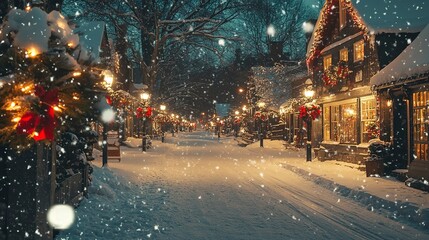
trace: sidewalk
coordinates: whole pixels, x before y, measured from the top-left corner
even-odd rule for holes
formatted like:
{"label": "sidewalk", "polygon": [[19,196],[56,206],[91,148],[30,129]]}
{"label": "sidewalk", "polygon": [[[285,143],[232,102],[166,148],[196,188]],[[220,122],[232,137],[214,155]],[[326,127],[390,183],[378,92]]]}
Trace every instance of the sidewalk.
{"label": "sidewalk", "polygon": [[360,165],[336,161],[319,161],[315,159],[311,162],[306,162],[305,153],[305,149],[293,150],[290,149],[286,150],[280,141],[273,141],[267,140],[264,145],[264,149],[259,149],[259,144],[255,143],[247,147],[255,151],[261,151],[269,153],[273,151],[280,151],[286,155],[284,159],[279,162],[283,167],[298,174],[305,179],[313,182],[342,196],[357,202],[365,206],[369,210],[374,211],[378,211],[392,219],[403,221],[429,229],[429,193],[421,190],[416,189],[406,186],[404,182],[399,181],[392,177],[366,177],[366,172],[359,170]]}

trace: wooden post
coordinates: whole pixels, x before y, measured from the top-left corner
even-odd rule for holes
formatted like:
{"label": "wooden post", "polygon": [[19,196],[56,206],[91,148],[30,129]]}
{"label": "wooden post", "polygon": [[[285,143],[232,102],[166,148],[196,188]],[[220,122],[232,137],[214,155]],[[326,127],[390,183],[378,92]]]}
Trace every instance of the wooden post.
{"label": "wooden post", "polygon": [[7,187],[7,203],[9,206],[6,210],[6,223],[7,227],[6,236],[7,239],[53,239],[53,231],[47,222],[47,212],[54,203],[55,183],[55,164],[56,158],[55,147],[55,143],[47,145],[43,143],[37,143],[31,148],[20,153],[16,153],[15,150],[8,149],[6,177]]}

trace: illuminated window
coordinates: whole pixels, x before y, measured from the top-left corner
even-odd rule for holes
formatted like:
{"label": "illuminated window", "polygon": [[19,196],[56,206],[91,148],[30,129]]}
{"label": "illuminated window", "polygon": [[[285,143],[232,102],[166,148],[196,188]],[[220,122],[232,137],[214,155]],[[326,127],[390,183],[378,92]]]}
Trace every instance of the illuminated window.
{"label": "illuminated window", "polygon": [[429,131],[429,124],[428,126],[429,118],[429,91],[423,91],[414,93],[412,97],[413,103],[413,111],[412,109],[413,117],[412,129],[413,135],[413,155],[415,159],[429,161],[429,144],[427,132]]}
{"label": "illuminated window", "polygon": [[340,51],[340,59],[341,61],[345,61],[347,64],[348,60],[348,49],[346,48],[342,49]]}
{"label": "illuminated window", "polygon": [[364,42],[365,41],[361,40],[355,43],[354,44],[354,61],[362,61],[364,58]]}
{"label": "illuminated window", "polygon": [[332,55],[328,55],[323,58],[323,62],[324,70],[327,70],[332,64]]}
{"label": "illuminated window", "polygon": [[355,82],[359,82],[363,80],[362,74],[363,72],[364,71],[360,70],[356,72],[355,78]]}
{"label": "illuminated window", "polygon": [[357,100],[355,99],[344,102],[331,104],[324,106],[323,111],[323,133],[324,141],[333,141],[343,143],[357,143],[357,121],[358,117],[357,110]]}
{"label": "illuminated window", "polygon": [[373,96],[366,98],[362,98],[361,103],[361,136],[362,142],[367,142],[372,139],[379,137],[379,127],[376,123],[376,102],[375,98]]}
{"label": "illuminated window", "polygon": [[343,0],[340,0],[339,3],[339,15],[340,25],[340,29],[344,28],[346,26],[347,22],[347,17],[346,19],[347,11],[345,4],[344,6]]}

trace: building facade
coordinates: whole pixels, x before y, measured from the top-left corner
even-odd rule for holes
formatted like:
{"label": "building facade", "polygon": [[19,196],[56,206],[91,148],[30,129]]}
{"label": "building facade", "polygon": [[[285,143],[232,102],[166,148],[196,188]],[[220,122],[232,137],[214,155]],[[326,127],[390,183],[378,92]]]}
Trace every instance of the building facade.
{"label": "building facade", "polygon": [[[315,138],[323,140],[316,143],[321,148],[317,153],[319,159],[333,159],[355,163],[362,164],[368,156],[369,141],[379,137],[379,100],[371,89],[370,78],[399,55],[402,51],[417,35],[422,28],[422,22],[427,18],[422,10],[410,9],[410,5],[422,1],[414,0],[407,3],[403,1],[394,1],[395,4],[375,1],[362,3],[358,1],[342,0],[327,0],[321,11],[312,36],[309,42],[307,53],[307,65],[316,88],[317,101],[322,106],[322,118],[318,121],[314,121],[313,128],[314,134],[319,136]],[[386,15],[382,12],[393,11],[392,6],[401,7],[395,16]]]}

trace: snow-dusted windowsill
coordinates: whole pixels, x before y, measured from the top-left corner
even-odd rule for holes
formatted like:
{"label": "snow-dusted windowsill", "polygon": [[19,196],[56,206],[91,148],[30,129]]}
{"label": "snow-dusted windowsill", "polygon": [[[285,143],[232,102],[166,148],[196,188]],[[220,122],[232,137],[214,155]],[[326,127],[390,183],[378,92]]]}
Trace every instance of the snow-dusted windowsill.
{"label": "snow-dusted windowsill", "polygon": [[341,144],[339,143],[341,142],[331,141],[323,141],[320,143],[324,144],[337,145]]}

